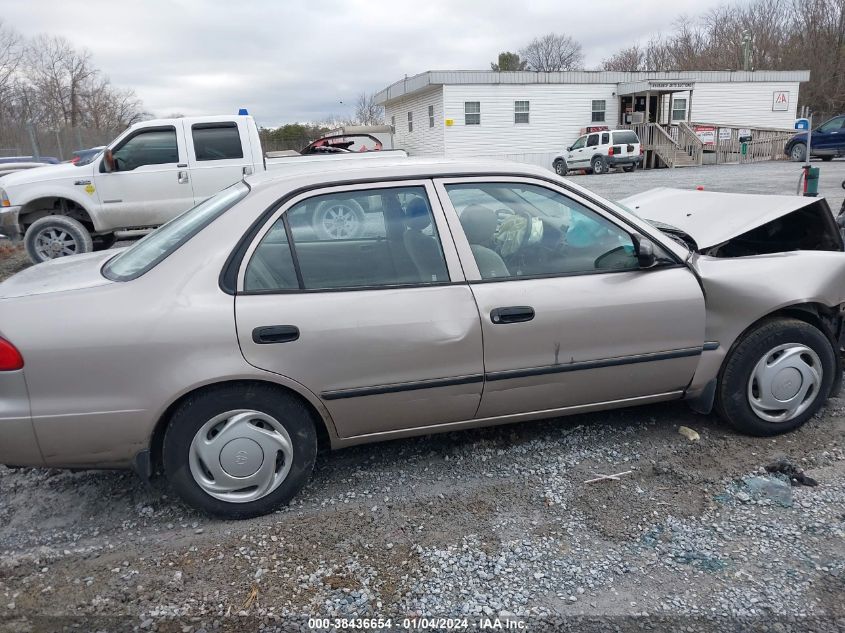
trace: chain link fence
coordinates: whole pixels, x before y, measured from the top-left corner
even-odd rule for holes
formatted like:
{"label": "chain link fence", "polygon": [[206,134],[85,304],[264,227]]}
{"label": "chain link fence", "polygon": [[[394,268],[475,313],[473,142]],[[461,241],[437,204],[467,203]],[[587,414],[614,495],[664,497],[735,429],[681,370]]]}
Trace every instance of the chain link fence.
{"label": "chain link fence", "polygon": [[71,160],[74,151],[105,145],[123,131],[119,129],[102,129],[75,127],[50,128],[39,124],[0,121],[0,157],[32,156],[43,158],[54,158],[60,161]]}

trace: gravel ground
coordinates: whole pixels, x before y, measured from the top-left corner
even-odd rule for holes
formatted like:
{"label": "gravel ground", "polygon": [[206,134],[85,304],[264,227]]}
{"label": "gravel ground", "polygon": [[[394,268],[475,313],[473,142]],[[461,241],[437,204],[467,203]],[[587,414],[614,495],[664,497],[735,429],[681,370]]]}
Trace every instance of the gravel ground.
{"label": "gravel ground", "polygon": [[[290,507],[270,516],[243,522],[212,521],[182,505],[160,480],[148,486],[129,473],[0,468],[0,631],[258,631],[309,629],[308,615],[329,618],[328,628],[343,628],[334,618],[391,617],[395,629],[415,628],[406,618],[441,616],[467,618],[467,628],[480,629],[486,622],[523,623],[525,629],[723,631],[845,631],[845,399],[837,397],[802,430],[769,440],[736,435],[714,416],[699,416],[677,403],[397,441],[321,455],[312,481]],[[576,181],[612,198],[662,185],[787,192],[794,164],[772,164],[576,177]],[[784,457],[818,481],[818,486],[791,486],[786,475],[766,473],[765,466]],[[677,432],[681,424],[696,430],[701,438],[693,442]],[[617,481],[583,482],[598,475],[625,472]],[[0,274],[21,265],[0,254]],[[825,171],[845,177],[845,162],[821,167]],[[418,627],[444,629],[445,624],[416,620]]]}

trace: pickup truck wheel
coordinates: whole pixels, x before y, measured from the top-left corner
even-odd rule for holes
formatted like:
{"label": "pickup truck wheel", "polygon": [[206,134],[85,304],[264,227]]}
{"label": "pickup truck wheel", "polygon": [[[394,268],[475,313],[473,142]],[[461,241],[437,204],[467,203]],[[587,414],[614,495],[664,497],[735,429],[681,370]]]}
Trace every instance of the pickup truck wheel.
{"label": "pickup truck wheel", "polygon": [[803,162],[806,158],[806,145],[803,143],[797,143],[793,145],[790,151],[790,156],[791,160],[797,162]]}
{"label": "pickup truck wheel", "polygon": [[177,493],[190,505],[213,516],[231,519],[249,518],[269,513],[286,503],[307,483],[316,460],[317,436],[313,420],[304,405],[295,398],[269,385],[243,384],[224,386],[191,396],[177,408],[166,428],[163,445],[163,465],[166,476]]}
{"label": "pickup truck wheel", "polygon": [[365,221],[365,214],[361,206],[354,200],[328,200],[319,204],[313,215],[312,226],[319,239],[324,240],[332,240],[353,239],[359,237],[363,232]]}
{"label": "pickup truck wheel", "polygon": [[637,167],[637,163],[633,163],[633,164],[623,167],[623,171],[628,173],[633,172],[635,171]]}
{"label": "pickup truck wheel", "polygon": [[836,370],[835,350],[827,336],[815,327],[797,319],[776,319],[765,322],[747,334],[732,350],[722,370],[717,395],[717,410],[723,418],[740,431],[751,435],[768,436],[784,433],[802,425],[816,413],[828,397]]}
{"label": "pickup truck wheel", "polygon": [[554,161],[554,170],[557,175],[562,176],[566,176],[568,172],[568,168],[566,162],[561,159]]}
{"label": "pickup truck wheel", "polygon": [[89,252],[93,250],[92,237],[86,228],[78,221],[70,217],[57,215],[50,215],[39,219],[29,226],[24,237],[25,247],[30,258],[35,263],[39,263],[56,258]]}
{"label": "pickup truck wheel", "polygon": [[591,164],[592,170],[594,174],[604,174],[608,171],[608,167],[606,162],[603,156],[598,156],[592,159]]}

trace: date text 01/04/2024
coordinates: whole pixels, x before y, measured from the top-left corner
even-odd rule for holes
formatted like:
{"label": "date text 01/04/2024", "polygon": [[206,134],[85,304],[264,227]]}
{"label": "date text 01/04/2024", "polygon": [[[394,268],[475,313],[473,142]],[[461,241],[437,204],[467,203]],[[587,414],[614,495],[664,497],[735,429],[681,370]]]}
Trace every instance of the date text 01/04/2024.
{"label": "date text 01/04/2024", "polygon": [[[409,630],[433,630],[452,629],[457,630],[473,628],[480,630],[523,630],[527,627],[523,620],[508,618],[481,618],[473,622],[467,618],[459,618],[413,617],[395,621],[398,628]],[[324,630],[351,630],[355,629],[374,630],[389,630],[394,629],[394,620],[390,618],[309,618],[308,625],[309,629]]]}

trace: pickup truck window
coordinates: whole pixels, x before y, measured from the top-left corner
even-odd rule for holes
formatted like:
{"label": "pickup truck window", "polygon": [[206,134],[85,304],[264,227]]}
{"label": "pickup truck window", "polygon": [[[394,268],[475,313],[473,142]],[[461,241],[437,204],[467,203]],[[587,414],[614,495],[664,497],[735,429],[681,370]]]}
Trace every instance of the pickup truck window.
{"label": "pickup truck window", "polygon": [[219,123],[210,123],[196,124],[192,126],[192,134],[196,161],[204,161],[243,158],[242,145],[236,122],[221,122]]}
{"label": "pickup truck window", "polygon": [[118,148],[113,151],[117,171],[130,171],[144,165],[179,163],[177,139],[175,127],[169,126],[160,128],[152,128],[140,131],[123,142]]}
{"label": "pickup truck window", "polygon": [[127,281],[138,278],[150,270],[179,248],[213,221],[246,196],[250,188],[242,181],[227,188],[177,217],[146,236],[129,248],[107,261],[102,270],[103,276],[114,281]]}

